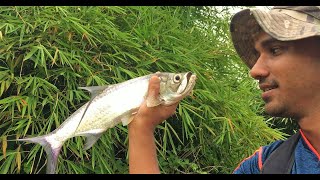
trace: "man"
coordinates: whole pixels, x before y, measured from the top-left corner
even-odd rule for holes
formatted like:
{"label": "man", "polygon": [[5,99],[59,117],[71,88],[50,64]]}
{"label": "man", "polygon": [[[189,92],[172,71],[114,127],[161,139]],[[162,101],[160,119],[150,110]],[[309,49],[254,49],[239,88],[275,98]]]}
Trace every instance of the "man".
{"label": "man", "polygon": [[[230,26],[231,36],[236,50],[243,61],[250,69],[250,75],[259,82],[259,86],[262,91],[261,97],[265,102],[265,112],[273,116],[293,118],[298,123],[300,128],[294,140],[278,141],[262,147],[249,157],[242,161],[233,173],[245,173],[250,174],[263,172],[268,173],[320,173],[320,83],[319,79],[320,71],[320,7],[304,6],[300,7],[274,7],[270,12],[257,9],[248,9],[240,11],[233,16]],[[129,126],[129,173],[159,173],[154,137],[153,133],[156,126],[174,113],[177,104],[167,107],[160,107],[148,108],[142,104],[137,115]],[[148,95],[157,96],[159,87],[159,80],[154,76],[150,81]],[[279,171],[278,164],[284,164],[284,171]],[[282,159],[288,155],[288,160]],[[283,148],[287,150],[278,150]]]}

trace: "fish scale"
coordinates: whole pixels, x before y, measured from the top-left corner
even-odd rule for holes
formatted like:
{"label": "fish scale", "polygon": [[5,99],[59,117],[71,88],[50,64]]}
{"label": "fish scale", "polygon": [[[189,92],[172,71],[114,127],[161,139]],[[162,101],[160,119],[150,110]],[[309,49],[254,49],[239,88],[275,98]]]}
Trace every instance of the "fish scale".
{"label": "fish scale", "polygon": [[[125,112],[131,113],[130,112],[140,106],[144,99],[144,97],[147,91],[148,83],[148,79],[144,77],[144,80],[138,81],[139,85],[131,83],[127,83],[122,86],[118,87],[117,86],[107,90],[107,91],[96,97],[93,101],[77,130],[76,129],[76,133],[83,133],[84,131],[92,129],[91,127],[93,126],[100,129],[105,129],[113,127],[117,123],[113,123],[114,119],[118,119],[122,116],[127,115]],[[78,114],[80,115],[83,113],[84,109]],[[131,93],[136,94],[136,96],[132,96]]]}

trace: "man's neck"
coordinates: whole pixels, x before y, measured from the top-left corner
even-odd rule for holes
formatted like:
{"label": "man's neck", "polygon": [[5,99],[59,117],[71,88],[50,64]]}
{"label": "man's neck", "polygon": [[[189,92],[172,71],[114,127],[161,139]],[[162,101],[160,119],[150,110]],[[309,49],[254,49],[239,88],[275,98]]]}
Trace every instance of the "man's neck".
{"label": "man's neck", "polygon": [[319,155],[320,153],[320,116],[312,116],[314,117],[300,119],[299,122],[300,129],[301,129],[306,138],[317,152]]}

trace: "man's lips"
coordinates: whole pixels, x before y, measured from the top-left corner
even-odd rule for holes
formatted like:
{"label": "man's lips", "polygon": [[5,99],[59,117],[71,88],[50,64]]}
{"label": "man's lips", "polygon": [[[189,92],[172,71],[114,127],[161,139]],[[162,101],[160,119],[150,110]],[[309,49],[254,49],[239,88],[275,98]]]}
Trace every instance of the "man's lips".
{"label": "man's lips", "polygon": [[262,98],[265,102],[269,102],[271,97],[272,97],[274,93],[273,90],[277,88],[278,88],[278,87],[277,83],[263,83],[259,84],[260,89],[263,91],[263,92],[261,96]]}
{"label": "man's lips", "polygon": [[260,84],[259,86],[262,91],[264,92],[269,91],[278,87],[277,85],[265,84]]}

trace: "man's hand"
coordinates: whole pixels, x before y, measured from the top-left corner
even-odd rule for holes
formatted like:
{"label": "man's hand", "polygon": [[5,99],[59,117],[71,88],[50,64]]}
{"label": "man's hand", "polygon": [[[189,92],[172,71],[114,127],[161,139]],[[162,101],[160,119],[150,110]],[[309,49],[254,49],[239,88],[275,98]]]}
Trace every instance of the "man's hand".
{"label": "man's hand", "polygon": [[[141,105],[138,111],[133,120],[129,125],[130,126],[134,126],[138,128],[142,127],[150,131],[154,131],[155,127],[159,124],[161,123],[175,113],[178,103],[168,106],[161,105],[153,107],[147,107],[146,102],[145,100]],[[149,82],[149,83],[147,96],[151,96],[155,98],[159,98],[160,83],[160,79],[156,76],[152,76]]]}
{"label": "man's hand", "polygon": [[[156,146],[154,138],[154,131],[156,126],[165,120],[169,117],[174,114],[175,110],[177,107],[178,103],[174,104],[170,106],[165,106],[161,105],[153,107],[146,107],[146,101],[144,101],[140,107],[138,111],[133,120],[129,123],[128,127],[129,133],[129,174],[159,174],[160,172],[157,159]],[[159,97],[160,81],[157,76],[153,76],[149,81],[148,92],[148,97],[153,96],[157,99]]]}

